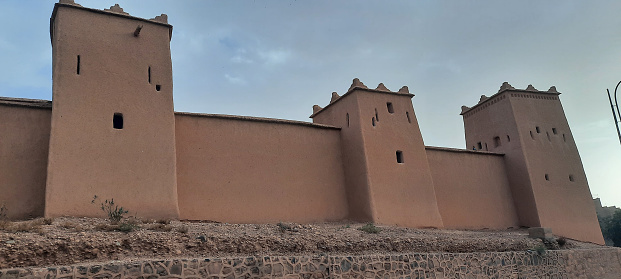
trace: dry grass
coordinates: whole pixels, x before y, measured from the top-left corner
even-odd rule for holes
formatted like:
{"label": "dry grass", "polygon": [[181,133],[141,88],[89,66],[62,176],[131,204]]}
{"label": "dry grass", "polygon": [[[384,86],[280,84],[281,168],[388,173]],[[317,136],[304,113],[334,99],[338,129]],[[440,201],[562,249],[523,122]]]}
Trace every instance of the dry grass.
{"label": "dry grass", "polygon": [[73,222],[68,221],[66,222],[62,222],[64,223],[60,224],[60,227],[77,232],[80,232],[84,230],[81,225],[78,224]]}
{"label": "dry grass", "polygon": [[167,232],[171,231],[173,228],[173,227],[167,224],[157,223],[153,224],[149,224],[145,226],[146,229],[154,231]]}

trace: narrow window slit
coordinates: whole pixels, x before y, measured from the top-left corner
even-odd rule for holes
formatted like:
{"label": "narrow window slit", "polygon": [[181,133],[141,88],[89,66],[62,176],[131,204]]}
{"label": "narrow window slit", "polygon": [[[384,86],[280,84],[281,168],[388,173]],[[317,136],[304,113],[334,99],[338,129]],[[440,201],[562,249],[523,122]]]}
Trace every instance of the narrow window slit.
{"label": "narrow window slit", "polygon": [[161,89],[161,85],[157,84],[159,85],[156,85],[156,91],[160,91]]}
{"label": "narrow window slit", "polygon": [[411,120],[410,117],[409,112],[406,111],[406,116],[409,124],[410,122],[411,124]]}
{"label": "narrow window slit", "polygon": [[80,75],[80,55],[77,55],[77,66],[76,71],[77,75]]}
{"label": "narrow window slit", "polygon": [[123,117],[122,113],[114,113],[113,118],[113,128],[116,129],[123,129]]}
{"label": "narrow window slit", "polygon": [[482,143],[480,142],[477,143],[478,147],[478,150],[482,150]]}
{"label": "narrow window slit", "polygon": [[557,129],[556,128],[552,128],[553,134],[557,135],[555,134],[557,134]]}
{"label": "narrow window slit", "polygon": [[510,142],[511,140],[509,135],[505,136],[507,137],[507,141]]}
{"label": "narrow window slit", "polygon": [[376,121],[380,122],[379,121],[379,119],[377,109],[375,109],[375,117]]}
{"label": "narrow window slit", "polygon": [[151,68],[149,65],[148,70],[148,81],[150,85],[151,83]]}
{"label": "narrow window slit", "polygon": [[570,174],[569,176],[569,180],[572,182],[574,182],[574,176]]}
{"label": "narrow window slit", "polygon": [[549,175],[547,174],[545,174],[545,180],[548,181],[549,181]]}
{"label": "narrow window slit", "polygon": [[373,116],[372,121],[372,126],[376,126],[375,119]]}
{"label": "narrow window slit", "polygon": [[347,127],[351,126],[350,125],[349,115],[350,114],[346,113],[346,119]]}
{"label": "narrow window slit", "polygon": [[540,129],[539,126],[536,126],[536,132],[539,133],[540,133]]}

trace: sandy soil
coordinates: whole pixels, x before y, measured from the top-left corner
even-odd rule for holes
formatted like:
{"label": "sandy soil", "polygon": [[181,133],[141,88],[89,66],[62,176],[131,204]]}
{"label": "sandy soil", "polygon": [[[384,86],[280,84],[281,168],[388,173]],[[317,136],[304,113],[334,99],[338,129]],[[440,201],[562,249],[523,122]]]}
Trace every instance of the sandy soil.
{"label": "sandy soil", "polygon": [[[366,224],[354,223],[294,224],[290,223],[268,224],[230,224],[210,222],[185,222],[173,220],[129,220],[132,226],[122,225],[133,230],[128,232],[118,231],[120,225],[112,225],[108,219],[88,218],[67,218],[41,219],[0,224],[0,268],[35,266],[50,266],[116,260],[126,260],[150,258],[170,258],[217,257],[241,255],[344,254],[430,252],[524,251],[543,245],[541,240],[528,238],[526,229],[488,230],[457,230],[415,229],[386,226],[377,226],[381,231],[377,233],[370,233],[359,230]],[[570,249],[600,247],[594,244],[568,240],[566,244],[548,243],[549,248]]]}

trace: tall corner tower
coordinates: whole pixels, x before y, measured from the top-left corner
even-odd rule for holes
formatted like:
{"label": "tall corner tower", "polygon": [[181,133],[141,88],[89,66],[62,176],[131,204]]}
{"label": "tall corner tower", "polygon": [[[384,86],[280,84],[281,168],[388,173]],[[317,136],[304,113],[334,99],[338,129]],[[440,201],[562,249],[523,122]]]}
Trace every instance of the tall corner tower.
{"label": "tall corner tower", "polygon": [[356,78],[350,88],[343,96],[333,93],[331,103],[324,108],[314,106],[313,122],[341,127],[342,147],[350,218],[357,220],[411,227],[444,227],[437,205],[434,187],[423,141],[411,101],[412,95],[405,86],[397,92],[390,91],[382,83],[375,89],[369,89]]}
{"label": "tall corner tower", "polygon": [[497,93],[490,97],[482,96],[478,104],[470,108],[462,106],[462,114],[465,128],[467,149],[487,150],[504,153],[512,194],[521,225],[532,227],[550,227],[555,234],[579,240],[603,244],[603,239],[596,215],[589,187],[579,154],[561,104],[559,94],[554,86],[547,91],[540,91],[530,85],[524,90],[516,89],[505,82]]}
{"label": "tall corner tower", "polygon": [[116,5],[104,11],[82,7],[70,0],[62,0],[55,5],[50,21],[50,28],[53,53],[53,103],[46,193],[45,216],[98,216],[102,214],[101,209],[90,201],[96,195],[102,199],[114,199],[116,204],[139,216],[165,218],[178,217],[176,181],[176,164],[172,72],[170,45],[172,26],[167,23],[166,14],[149,20],[131,16]]}

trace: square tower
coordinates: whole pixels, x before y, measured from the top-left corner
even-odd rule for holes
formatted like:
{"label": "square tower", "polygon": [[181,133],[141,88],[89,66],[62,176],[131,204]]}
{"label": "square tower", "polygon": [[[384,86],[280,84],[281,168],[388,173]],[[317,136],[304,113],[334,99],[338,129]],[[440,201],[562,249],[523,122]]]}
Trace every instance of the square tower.
{"label": "square tower", "polygon": [[397,92],[390,91],[382,83],[375,89],[369,89],[356,78],[350,88],[343,96],[333,93],[331,103],[324,108],[314,106],[313,122],[341,127],[342,149],[350,218],[361,221],[410,227],[444,227],[437,205],[434,187],[423,141],[411,101],[412,96],[405,86]]}
{"label": "square tower", "polygon": [[88,9],[66,0],[55,5],[50,22],[50,28],[53,53],[53,94],[51,128],[46,195],[45,216],[97,216],[103,214],[98,206],[90,204],[95,194],[103,199],[113,199],[134,215],[163,218],[178,217],[176,182],[176,166],[172,71],[170,48],[172,26],[166,23],[166,14],[150,20],[130,16],[117,5],[105,10]]}
{"label": "square tower", "polygon": [[558,92],[554,86],[547,91],[540,91],[530,85],[524,90],[516,89],[505,82],[497,93],[490,97],[482,96],[478,104],[472,107],[462,107],[462,113],[465,129],[467,149],[487,150],[504,153],[513,197],[521,225],[532,227],[547,227],[552,228],[553,233],[575,239],[603,244],[603,239],[594,208],[587,180],[578,151],[560,101]]}

